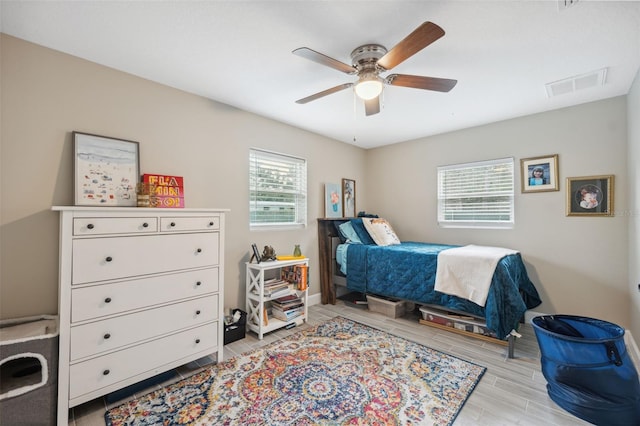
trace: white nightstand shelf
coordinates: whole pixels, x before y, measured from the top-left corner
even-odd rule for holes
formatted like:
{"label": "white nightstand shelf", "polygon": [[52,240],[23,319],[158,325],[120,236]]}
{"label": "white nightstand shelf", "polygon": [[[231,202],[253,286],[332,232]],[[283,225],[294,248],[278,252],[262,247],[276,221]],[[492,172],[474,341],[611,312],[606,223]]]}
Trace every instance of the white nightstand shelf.
{"label": "white nightstand shelf", "polygon": [[[248,329],[257,333],[259,339],[263,338],[264,334],[290,325],[299,325],[307,321],[308,309],[307,305],[308,285],[308,258],[279,261],[266,261],[259,263],[246,263],[246,304]],[[285,320],[268,314],[269,306],[274,300],[288,295],[298,297],[302,305],[296,310],[297,316]],[[272,279],[281,279],[283,272],[288,273],[287,280],[290,288],[272,296],[265,295],[265,281]]]}

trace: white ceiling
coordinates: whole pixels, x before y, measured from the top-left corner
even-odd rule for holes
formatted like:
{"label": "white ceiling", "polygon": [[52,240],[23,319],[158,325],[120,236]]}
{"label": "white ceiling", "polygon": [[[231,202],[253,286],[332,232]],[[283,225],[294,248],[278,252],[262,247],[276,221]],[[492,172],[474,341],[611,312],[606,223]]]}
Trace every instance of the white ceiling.
{"label": "white ceiling", "polygon": [[[556,1],[401,1],[300,1],[1,1],[1,32],[192,93],[304,129],[365,148],[380,146],[626,94],[640,66],[640,1],[580,1],[563,11]],[[292,54],[293,49],[305,46],[349,64],[351,51],[362,44],[379,43],[390,49],[426,20],[443,27],[446,35],[396,67],[391,72],[456,79],[459,83],[449,94],[386,85],[380,114],[365,117],[361,101],[356,101],[350,88],[301,106],[296,100],[357,78]],[[548,98],[544,84],[597,70],[608,67],[605,85]]]}

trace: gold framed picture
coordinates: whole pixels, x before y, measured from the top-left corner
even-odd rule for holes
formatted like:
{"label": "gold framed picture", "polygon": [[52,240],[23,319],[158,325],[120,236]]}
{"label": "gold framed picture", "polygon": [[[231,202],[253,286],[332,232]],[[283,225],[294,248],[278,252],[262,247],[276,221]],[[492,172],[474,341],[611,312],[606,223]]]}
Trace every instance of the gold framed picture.
{"label": "gold framed picture", "polygon": [[558,154],[548,156],[527,158],[521,159],[521,193],[535,192],[559,191],[558,162]]}
{"label": "gold framed picture", "polygon": [[566,183],[567,189],[566,212],[567,216],[613,216],[614,194],[614,175],[598,175],[600,176],[577,177],[568,177]]}

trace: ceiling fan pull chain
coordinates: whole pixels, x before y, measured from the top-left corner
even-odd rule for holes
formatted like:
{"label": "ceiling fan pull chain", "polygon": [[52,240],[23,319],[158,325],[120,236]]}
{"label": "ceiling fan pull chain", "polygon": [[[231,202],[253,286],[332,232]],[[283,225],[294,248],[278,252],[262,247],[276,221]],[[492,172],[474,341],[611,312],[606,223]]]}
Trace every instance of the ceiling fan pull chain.
{"label": "ceiling fan pull chain", "polygon": [[357,102],[357,96],[354,91],[352,98],[353,98],[353,105],[354,121],[354,125],[356,120]]}
{"label": "ceiling fan pull chain", "polygon": [[357,94],[356,96],[355,91],[354,89],[353,96],[353,143],[355,144],[357,141],[356,137],[357,127]]}

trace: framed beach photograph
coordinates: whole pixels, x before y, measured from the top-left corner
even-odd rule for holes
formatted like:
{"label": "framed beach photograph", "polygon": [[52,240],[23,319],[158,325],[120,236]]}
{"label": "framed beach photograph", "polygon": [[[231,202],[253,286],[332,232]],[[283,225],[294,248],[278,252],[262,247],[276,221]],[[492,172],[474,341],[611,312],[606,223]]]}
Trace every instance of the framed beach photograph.
{"label": "framed beach photograph", "polygon": [[137,206],[136,187],[140,177],[139,152],[139,143],[132,141],[78,132],[73,131],[74,155],[75,206]]}
{"label": "framed beach photograph", "polygon": [[567,193],[566,212],[567,216],[613,216],[614,190],[614,175],[599,175],[601,176],[577,177],[573,177],[567,178]]}
{"label": "framed beach photograph", "polygon": [[325,183],[325,217],[330,218],[338,218],[342,217],[342,202],[341,185],[333,183]]}
{"label": "framed beach photograph", "polygon": [[559,191],[558,161],[558,154],[553,155],[521,159],[521,193],[534,192]]}
{"label": "framed beach photograph", "polygon": [[349,179],[342,179],[342,197],[343,213],[343,217],[356,217],[356,184],[355,180]]}

